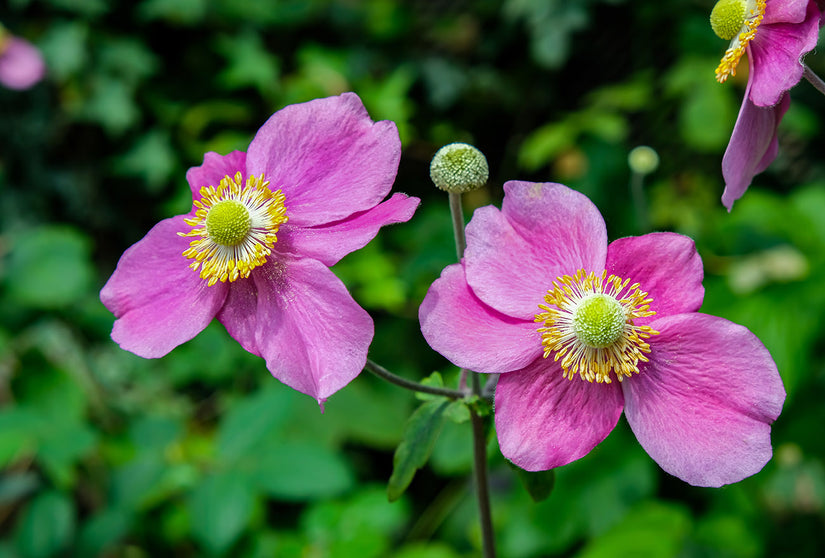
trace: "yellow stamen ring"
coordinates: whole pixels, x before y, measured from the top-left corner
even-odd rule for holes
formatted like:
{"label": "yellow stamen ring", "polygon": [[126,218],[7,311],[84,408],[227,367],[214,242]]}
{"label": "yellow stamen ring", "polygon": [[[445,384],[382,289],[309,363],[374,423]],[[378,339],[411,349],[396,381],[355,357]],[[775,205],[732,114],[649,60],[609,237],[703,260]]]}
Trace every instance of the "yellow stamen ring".
{"label": "yellow stamen ring", "polygon": [[545,296],[545,303],[538,306],[543,311],[535,315],[535,322],[544,324],[538,330],[541,334],[545,359],[555,352],[554,361],[561,361],[564,377],[570,380],[577,374],[586,382],[611,383],[611,370],[619,381],[639,371],[638,362],[648,362],[646,355],[652,350],[645,339],[660,333],[647,326],[634,325],[634,319],[656,315],[650,308],[651,298],[640,289],[640,285],[604,272],[600,275],[580,269],[573,277],[567,275],[557,278]]}
{"label": "yellow stamen ring", "polygon": [[723,83],[727,80],[729,76],[735,76],[737,66],[749,43],[755,38],[758,28],[764,17],[766,0],[748,0],[747,5],[749,9],[740,29],[738,35],[734,36],[720,63],[715,70],[717,82]]}
{"label": "yellow stamen ring", "polygon": [[277,238],[279,227],[288,220],[284,203],[285,197],[281,190],[271,191],[263,175],[247,177],[244,184],[242,175],[239,171],[234,177],[226,176],[220,181],[218,188],[211,186],[200,188],[201,198],[193,202],[197,209],[193,217],[185,219],[185,223],[194,228],[187,232],[178,232],[179,236],[197,237],[183,253],[184,257],[194,260],[189,267],[196,271],[200,268],[200,277],[207,280],[210,287],[218,282],[234,281],[248,277],[253,269],[265,263]]}

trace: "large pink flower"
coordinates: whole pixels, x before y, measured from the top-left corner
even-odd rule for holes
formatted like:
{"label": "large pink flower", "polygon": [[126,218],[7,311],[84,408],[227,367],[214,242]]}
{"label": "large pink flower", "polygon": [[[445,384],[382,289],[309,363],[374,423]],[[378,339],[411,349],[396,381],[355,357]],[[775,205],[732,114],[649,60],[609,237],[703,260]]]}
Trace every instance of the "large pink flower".
{"label": "large pink flower", "polygon": [[502,454],[519,466],[530,471],[551,469],[583,457],[608,435],[623,411],[640,444],[664,470],[694,485],[719,486],[740,480],[759,471],[771,457],[770,425],[779,415],[786,395],[775,365],[764,345],[746,328],[717,317],[697,313],[704,297],[702,264],[691,239],[674,233],[656,233],[616,240],[608,245],[605,224],[598,210],[585,196],[560,184],[508,181],[501,211],[491,205],[477,210],[467,227],[467,248],[462,263],[448,266],[429,289],[419,313],[423,334],[430,345],[456,365],[483,373],[501,373],[495,393],[495,423]]}
{"label": "large pink flower", "polygon": [[804,70],[800,59],[816,46],[822,11],[815,0],[720,0],[711,15],[712,26],[719,36],[732,41],[716,71],[717,79],[722,82],[735,73],[742,55],[748,52],[749,74],[743,102],[729,144],[723,157],[722,170],[726,186],[722,198],[723,204],[730,210],[735,200],[743,195],[755,175],[761,173],[775,159],[778,149],[777,128],[790,103],[788,91],[801,80]]}
{"label": "large pink flower", "polygon": [[420,200],[398,193],[382,203],[394,182],[401,150],[397,129],[391,121],[372,122],[357,95],[351,93],[290,106],[275,113],[260,129],[245,153],[237,151],[225,156],[207,152],[202,166],[191,168],[186,175],[194,197],[191,213],[163,220],[123,254],[114,273],[100,293],[102,302],[116,317],[111,337],[123,348],[145,358],[159,357],[198,334],[215,316],[247,351],[264,358],[271,373],[284,383],[322,402],[361,372],[373,334],[372,318],[354,301],[341,281],[328,268],[347,254],[366,245],[384,225],[410,220]]}
{"label": "large pink flower", "polygon": [[10,89],[19,90],[28,89],[41,80],[45,73],[45,65],[40,51],[26,40],[9,35],[0,24],[0,84]]}

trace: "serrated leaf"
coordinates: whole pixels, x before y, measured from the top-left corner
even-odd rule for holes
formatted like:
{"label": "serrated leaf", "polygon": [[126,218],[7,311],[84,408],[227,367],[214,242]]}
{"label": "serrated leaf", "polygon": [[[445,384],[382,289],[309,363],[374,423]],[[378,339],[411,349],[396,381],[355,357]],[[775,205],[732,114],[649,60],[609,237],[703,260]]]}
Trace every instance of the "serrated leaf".
{"label": "serrated leaf", "polygon": [[444,422],[446,409],[451,403],[444,399],[437,399],[425,403],[414,412],[407,422],[403,440],[396,450],[393,461],[393,471],[387,487],[389,501],[395,501],[401,496],[411,482],[416,470],[422,467],[428,460]]}
{"label": "serrated leaf", "polygon": [[555,473],[554,469],[544,471],[530,472],[513,465],[512,468],[533,501],[538,503],[548,498],[552,492],[555,484]]}
{"label": "serrated leaf", "polygon": [[458,424],[467,422],[470,418],[470,411],[465,401],[461,400],[455,400],[450,403],[445,411],[446,418]]}

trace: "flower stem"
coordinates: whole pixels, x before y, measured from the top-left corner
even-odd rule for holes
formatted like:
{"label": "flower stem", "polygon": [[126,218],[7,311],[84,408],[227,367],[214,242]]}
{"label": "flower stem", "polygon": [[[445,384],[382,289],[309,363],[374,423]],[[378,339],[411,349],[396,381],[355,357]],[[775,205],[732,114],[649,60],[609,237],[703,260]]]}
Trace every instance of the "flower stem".
{"label": "flower stem", "polygon": [[466,247],[466,241],[464,229],[464,220],[461,202],[461,193],[449,192],[449,203],[453,226],[457,254],[459,262],[462,258]]}
{"label": "flower stem", "polygon": [[[478,502],[482,540],[483,558],[495,558],[494,532],[492,521],[489,490],[488,486],[486,440],[484,420],[475,409],[471,409],[471,421],[473,437],[473,474]],[[460,262],[463,257],[466,245],[465,227],[460,193],[449,192],[449,202],[453,226],[457,257]],[[476,396],[484,397],[478,374],[461,369],[462,378],[469,376],[471,380],[472,391]]]}
{"label": "flower stem", "polygon": [[368,359],[364,368],[379,377],[403,388],[427,394],[444,396],[453,399],[462,399],[466,394],[460,391],[447,388],[442,388],[434,386],[429,386],[406,379],[390,372],[385,368]]}
{"label": "flower stem", "polygon": [[[474,411],[470,413],[473,436],[474,462],[473,470],[479,508],[483,554],[484,558],[495,558],[495,551],[489,492],[488,486],[487,469],[486,436],[485,437],[483,418]],[[474,379],[478,377],[477,373],[473,375]]]}
{"label": "flower stem", "polygon": [[825,81],[812,71],[807,65],[803,64],[804,70],[803,77],[821,93],[825,96]]}

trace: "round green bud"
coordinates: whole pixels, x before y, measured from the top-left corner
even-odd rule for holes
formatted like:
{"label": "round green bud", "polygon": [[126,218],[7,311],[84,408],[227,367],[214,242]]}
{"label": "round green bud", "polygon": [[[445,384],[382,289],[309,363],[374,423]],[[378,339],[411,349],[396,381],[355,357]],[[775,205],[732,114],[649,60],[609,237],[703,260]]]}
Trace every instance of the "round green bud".
{"label": "round green bud", "polygon": [[430,170],[430,178],[439,189],[454,193],[462,193],[477,189],[485,185],[489,176],[489,168],[486,158],[481,151],[471,145],[464,143],[453,143],[444,146],[438,150],[431,161]]}
{"label": "round green bud", "polygon": [[657,153],[653,148],[646,146],[638,146],[630,151],[628,158],[628,164],[632,172],[639,174],[646,175],[652,173],[658,168],[659,162],[659,157]]}
{"label": "round green bud", "polygon": [[624,331],[627,318],[623,306],[614,298],[605,294],[594,294],[581,301],[574,312],[573,321],[573,328],[577,337],[583,344],[592,348],[604,348],[610,346],[619,339]]}
{"label": "round green bud", "polygon": [[207,234],[215,243],[225,246],[235,246],[245,239],[251,227],[251,219],[248,209],[241,203],[234,200],[225,200],[217,203],[209,210],[206,219]]}
{"label": "round green bud", "polygon": [[725,40],[731,40],[739,33],[745,21],[746,11],[746,0],[719,0],[712,10],[710,17],[711,27],[716,35]]}

